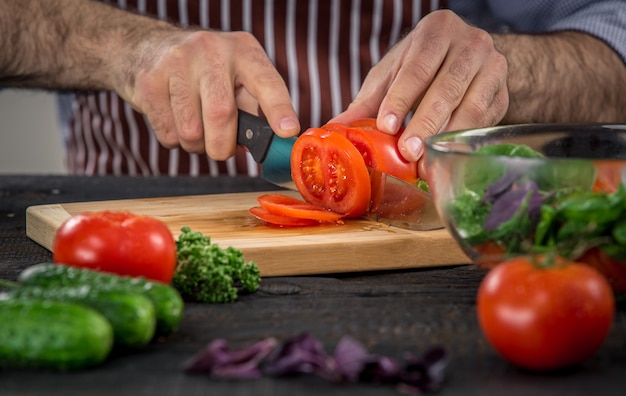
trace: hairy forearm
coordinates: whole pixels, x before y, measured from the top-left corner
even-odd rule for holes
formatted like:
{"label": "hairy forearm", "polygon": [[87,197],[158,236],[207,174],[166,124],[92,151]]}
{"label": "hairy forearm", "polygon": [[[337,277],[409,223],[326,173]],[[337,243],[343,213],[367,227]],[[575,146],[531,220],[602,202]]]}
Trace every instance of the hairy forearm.
{"label": "hairy forearm", "polygon": [[623,90],[626,85],[626,66],[617,54],[603,42],[587,34],[576,32],[560,32],[547,35],[493,35],[494,41],[497,49],[505,55],[508,60],[509,70],[508,82],[510,98],[509,110],[501,123],[554,122],[626,122],[626,95]]}
{"label": "hairy forearm", "polygon": [[33,0],[0,0],[0,86],[19,87],[31,87],[49,89],[120,89],[132,79],[130,70],[135,62],[133,52],[140,41],[140,37],[153,31],[162,31],[173,27],[163,23],[108,6],[97,1],[85,0],[57,0],[53,1]]}

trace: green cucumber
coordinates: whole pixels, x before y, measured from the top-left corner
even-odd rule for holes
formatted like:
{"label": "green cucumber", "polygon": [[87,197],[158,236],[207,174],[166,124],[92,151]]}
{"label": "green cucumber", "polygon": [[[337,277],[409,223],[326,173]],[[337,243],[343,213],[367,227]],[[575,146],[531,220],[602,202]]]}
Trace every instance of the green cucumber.
{"label": "green cucumber", "polygon": [[132,348],[139,348],[148,344],[153,338],[155,333],[156,321],[154,305],[146,296],[132,291],[99,289],[91,285],[80,285],[76,286],[50,287],[28,286],[18,287],[4,293],[4,297],[11,299],[32,299],[60,301],[84,305],[97,311],[105,317],[112,325],[114,337],[114,345]]}
{"label": "green cucumber", "polygon": [[0,300],[0,367],[9,368],[68,370],[82,369],[98,365],[108,357],[113,345],[113,330],[107,319],[95,310],[81,305],[66,302],[22,299]]}
{"label": "green cucumber", "polygon": [[123,276],[60,264],[48,263],[40,263],[27,268],[19,274],[18,281],[23,285],[34,285],[43,287],[81,285],[85,284],[92,285],[100,289],[133,291],[142,293],[151,300],[154,305],[156,316],[156,336],[167,336],[177,329],[182,319],[184,304],[179,292],[173,287],[163,283],[147,280],[143,278]]}

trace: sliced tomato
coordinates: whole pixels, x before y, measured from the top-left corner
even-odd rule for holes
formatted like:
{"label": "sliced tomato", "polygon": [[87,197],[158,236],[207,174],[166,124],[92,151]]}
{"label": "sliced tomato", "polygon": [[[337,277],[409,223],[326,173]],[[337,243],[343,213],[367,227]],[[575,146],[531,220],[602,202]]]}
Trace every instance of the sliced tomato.
{"label": "sliced tomato", "polygon": [[604,161],[594,161],[594,164],[597,170],[597,176],[594,184],[592,190],[596,192],[614,193],[622,182],[622,169],[624,165],[624,161],[606,160]]}
{"label": "sliced tomato", "polygon": [[274,193],[272,194],[265,194],[258,197],[257,200],[261,206],[269,212],[274,214],[291,217],[305,219],[316,220],[322,222],[335,222],[344,216],[316,206],[309,203],[283,194]]}
{"label": "sliced tomato", "polygon": [[396,182],[389,181],[381,178],[382,174],[376,172],[371,174],[372,186],[372,198],[370,211],[376,213],[382,217],[398,219],[405,218],[412,216],[426,205],[423,195],[417,190],[408,190],[405,186],[401,186]]}
{"label": "sliced tomato", "polygon": [[299,137],[294,144],[291,156],[291,167],[292,175],[295,185],[305,201],[314,205],[348,217],[358,217],[364,214],[369,204],[371,195],[371,188],[369,174],[362,156],[355,146],[344,135],[319,128],[310,128]]}
{"label": "sliced tomato", "polygon": [[260,207],[253,207],[249,209],[249,213],[253,216],[263,221],[267,224],[279,227],[292,227],[311,226],[321,224],[317,220],[298,218],[280,215],[275,214],[268,211],[264,208],[259,206]]}
{"label": "sliced tomato", "polygon": [[368,118],[355,121],[347,125],[332,123],[322,126],[323,129],[339,133],[345,136],[356,147],[363,157],[366,165],[376,169],[384,173],[389,174],[413,184],[417,178],[417,164],[413,162],[408,162],[403,158],[398,149],[398,141],[401,131],[396,135],[390,135],[381,131],[376,128],[376,120],[372,118]]}

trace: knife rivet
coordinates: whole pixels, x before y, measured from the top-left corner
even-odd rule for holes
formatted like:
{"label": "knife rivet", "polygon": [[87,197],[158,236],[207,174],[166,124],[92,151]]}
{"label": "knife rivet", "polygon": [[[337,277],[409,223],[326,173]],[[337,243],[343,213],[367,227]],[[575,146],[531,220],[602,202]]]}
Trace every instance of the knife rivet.
{"label": "knife rivet", "polygon": [[245,134],[246,139],[250,140],[254,137],[254,133],[253,130],[249,129],[246,129]]}

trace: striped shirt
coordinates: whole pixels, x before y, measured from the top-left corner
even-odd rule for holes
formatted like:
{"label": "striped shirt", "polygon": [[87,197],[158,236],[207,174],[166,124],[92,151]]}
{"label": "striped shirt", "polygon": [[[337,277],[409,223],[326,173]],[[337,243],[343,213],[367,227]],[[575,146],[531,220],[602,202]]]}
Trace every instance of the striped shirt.
{"label": "striped shirt", "polygon": [[[319,126],[345,109],[357,92],[369,69],[407,32],[428,12],[448,6],[478,25],[490,26],[494,30],[512,29],[529,32],[572,29],[586,31],[603,38],[624,57],[626,52],[625,15],[607,11],[607,20],[600,18],[583,18],[587,12],[602,14],[600,7],[609,1],[577,0],[398,0],[144,0],[103,0],[114,5],[182,25],[228,31],[247,31],[256,36],[286,83],[303,130],[311,126]],[[73,95],[69,120],[64,130],[67,152],[67,167],[70,174],[99,175],[109,174],[158,175],[246,174],[257,177],[259,167],[244,150],[239,149],[236,155],[226,161],[213,161],[205,155],[187,153],[180,149],[166,149],[159,144],[145,117],[112,92],[81,92]]]}
{"label": "striped shirt", "polygon": [[[286,83],[303,130],[310,126],[319,126],[346,108],[360,87],[367,72],[393,44],[415,25],[424,14],[444,6],[439,0],[346,0],[342,1],[322,0],[317,1],[273,0],[108,0],[121,8],[130,9],[187,26],[196,26],[225,31],[248,31],[258,39]],[[248,174],[256,177],[259,168],[242,149],[228,161],[213,161],[205,155],[187,153],[180,149],[166,149],[160,145],[143,115],[136,112],[113,92],[75,93],[66,132],[69,173],[92,175],[114,174],[151,175]]]}

